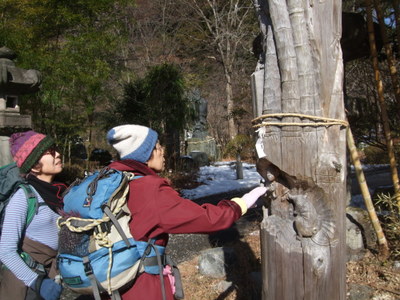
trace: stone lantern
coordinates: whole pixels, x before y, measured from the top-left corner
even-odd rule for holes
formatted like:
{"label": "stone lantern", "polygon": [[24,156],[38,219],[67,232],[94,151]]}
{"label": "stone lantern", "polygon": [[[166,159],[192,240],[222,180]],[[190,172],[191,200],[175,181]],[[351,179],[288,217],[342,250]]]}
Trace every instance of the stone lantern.
{"label": "stone lantern", "polygon": [[30,69],[23,69],[16,66],[13,60],[16,58],[16,54],[11,50],[6,47],[1,47],[0,50],[0,166],[12,162],[12,158],[10,153],[8,140],[10,135],[15,132],[31,129],[32,124],[30,115],[20,115],[19,95],[34,93],[40,89],[41,81],[41,76],[39,71]]}

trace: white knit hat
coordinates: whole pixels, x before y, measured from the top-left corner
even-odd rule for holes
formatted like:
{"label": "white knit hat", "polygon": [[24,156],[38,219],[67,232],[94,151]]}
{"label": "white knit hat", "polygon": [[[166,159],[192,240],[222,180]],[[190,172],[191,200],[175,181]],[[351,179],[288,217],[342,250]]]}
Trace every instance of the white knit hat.
{"label": "white knit hat", "polygon": [[132,159],[144,163],[148,161],[157,142],[158,138],[158,134],[153,130],[147,127],[139,125],[123,125],[112,128],[107,135],[107,139],[108,143],[114,147],[118,152],[122,160],[127,159]]}

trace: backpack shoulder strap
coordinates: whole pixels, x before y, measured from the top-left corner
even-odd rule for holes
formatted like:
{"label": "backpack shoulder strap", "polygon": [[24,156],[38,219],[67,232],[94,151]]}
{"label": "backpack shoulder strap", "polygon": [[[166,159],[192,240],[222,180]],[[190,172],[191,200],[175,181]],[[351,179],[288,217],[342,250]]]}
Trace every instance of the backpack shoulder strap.
{"label": "backpack shoulder strap", "polygon": [[26,222],[26,226],[27,228],[33,219],[34,215],[38,213],[38,209],[40,205],[36,196],[29,184],[20,184],[19,187],[23,190],[25,194],[27,199],[28,207]]}
{"label": "backpack shoulder strap", "polygon": [[19,173],[19,169],[16,164],[17,163],[12,163],[5,166],[0,167],[0,202],[6,202],[15,191],[19,184],[23,183],[23,179],[20,177]]}

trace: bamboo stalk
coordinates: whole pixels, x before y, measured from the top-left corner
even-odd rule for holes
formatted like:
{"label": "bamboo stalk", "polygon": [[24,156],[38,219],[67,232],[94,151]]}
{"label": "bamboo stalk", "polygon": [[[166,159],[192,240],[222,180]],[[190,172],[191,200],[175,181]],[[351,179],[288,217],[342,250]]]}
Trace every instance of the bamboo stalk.
{"label": "bamboo stalk", "polygon": [[359,157],[358,152],[356,147],[351,129],[348,126],[347,131],[347,143],[349,150],[351,159],[355,169],[356,175],[365,204],[372,224],[376,233],[378,239],[378,243],[380,247],[381,255],[387,259],[389,253],[389,249],[387,241],[378,218],[375,210],[367,184]]}
{"label": "bamboo stalk", "polygon": [[372,4],[371,0],[366,0],[367,21],[368,29],[369,41],[371,53],[372,60],[377,88],[378,98],[381,110],[381,114],[382,120],[388,152],[393,183],[397,204],[400,209],[400,188],[399,179],[396,160],[394,151],[393,140],[391,136],[391,132],[389,124],[389,119],[386,105],[384,97],[384,90],[379,68],[378,61],[374,30],[372,16]]}
{"label": "bamboo stalk", "polygon": [[392,84],[393,90],[395,97],[398,109],[398,113],[400,117],[400,88],[397,71],[395,59],[393,52],[387,37],[384,20],[384,16],[382,10],[380,2],[376,0],[374,0],[374,4],[377,15],[378,20],[385,51],[387,57],[386,59],[390,73]]}

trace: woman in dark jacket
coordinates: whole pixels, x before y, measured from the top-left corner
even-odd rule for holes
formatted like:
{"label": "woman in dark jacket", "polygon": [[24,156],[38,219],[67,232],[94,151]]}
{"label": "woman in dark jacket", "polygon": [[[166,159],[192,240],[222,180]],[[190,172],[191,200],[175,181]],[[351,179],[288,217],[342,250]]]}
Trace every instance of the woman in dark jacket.
{"label": "woman in dark jacket", "polygon": [[[139,241],[147,241],[151,238],[156,238],[155,245],[166,246],[168,242],[168,234],[199,233],[208,233],[218,231],[229,227],[246,212],[248,208],[252,207],[258,198],[266,192],[266,187],[257,187],[241,198],[235,198],[231,200],[222,200],[217,205],[207,204],[199,205],[187,199],[182,198],[170,185],[167,180],[156,174],[164,170],[164,148],[159,144],[157,133],[151,129],[140,125],[122,125],[108,131],[107,140],[119,153],[121,160],[112,163],[109,167],[124,171],[128,171],[143,177],[130,181],[128,205],[132,215],[132,219],[130,223],[130,229],[133,237]],[[158,275],[142,273],[136,280],[133,286],[122,294],[122,299],[127,300],[162,300],[161,283]],[[170,300],[174,299],[174,281],[170,267],[166,266],[164,270],[164,277],[166,298]]]}

